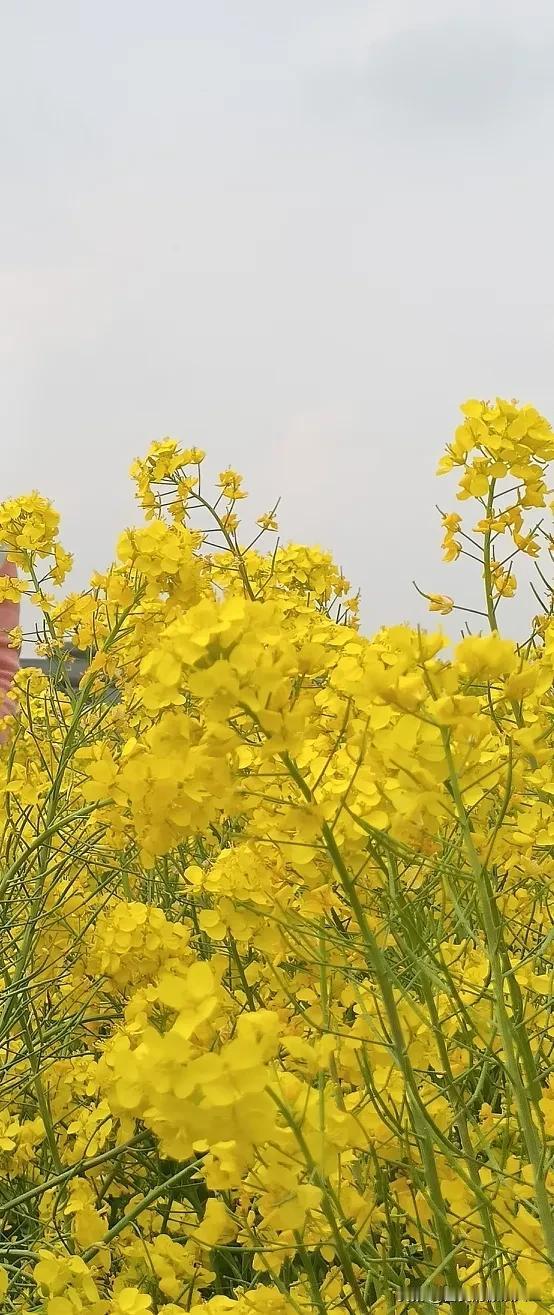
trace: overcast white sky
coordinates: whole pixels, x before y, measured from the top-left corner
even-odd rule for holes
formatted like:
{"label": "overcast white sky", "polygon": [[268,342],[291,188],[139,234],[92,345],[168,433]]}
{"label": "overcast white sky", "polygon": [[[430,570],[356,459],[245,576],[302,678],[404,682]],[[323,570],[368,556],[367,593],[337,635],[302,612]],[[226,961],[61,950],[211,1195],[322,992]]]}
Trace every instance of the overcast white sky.
{"label": "overcast white sky", "polygon": [[433,478],[436,461],[457,420],[457,404],[467,396],[509,395],[532,401],[554,419],[553,128],[554,8],[549,0],[241,0],[3,0],[0,13],[0,324],[1,496],[38,488],[54,499],[63,516],[63,541],[77,554],[76,584],[108,562],[118,531],[134,517],[127,471],[131,458],[166,433],[207,448],[213,473],[229,463],[243,469],[257,514],[281,494],[284,537],[327,545],[363,592],[365,626],[428,616],[410,581],[474,600],[463,569],[441,567],[436,501],[451,502],[449,487]]}

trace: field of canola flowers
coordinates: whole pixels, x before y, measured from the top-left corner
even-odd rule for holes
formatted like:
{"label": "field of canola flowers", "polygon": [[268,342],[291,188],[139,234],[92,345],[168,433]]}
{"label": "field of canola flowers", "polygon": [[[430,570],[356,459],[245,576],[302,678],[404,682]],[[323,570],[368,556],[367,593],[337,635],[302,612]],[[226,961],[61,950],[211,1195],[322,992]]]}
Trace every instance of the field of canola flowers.
{"label": "field of canola flowers", "polygon": [[[143,523],[121,535],[115,563],[82,594],[58,595],[72,560],[59,543],[57,512],[37,493],[0,504],[0,534],[19,579],[2,581],[2,597],[31,596],[59,680],[21,670],[0,759],[0,1309],[13,1315],[354,1315],[469,1310],[459,1291],[477,1294],[475,1311],[513,1309],[528,1315],[554,1307],[554,950],[553,605],[544,564],[551,547],[549,465],[554,456],[554,432],[533,407],[469,401],[438,471],[458,475],[459,513],[443,514],[444,556],[451,561],[466,551],[478,560],[472,632],[457,642],[398,625],[366,639],[357,628],[357,598],[325,551],[278,544],[275,513],[260,517],[255,541],[241,544],[242,477],[228,469],[212,494],[201,480],[203,453],[164,438],[132,466]],[[513,593],[524,556],[537,565],[528,639],[517,645],[497,631],[497,604]],[[67,641],[94,653],[76,694],[63,670]],[[447,614],[454,601],[430,593],[430,609]]]}

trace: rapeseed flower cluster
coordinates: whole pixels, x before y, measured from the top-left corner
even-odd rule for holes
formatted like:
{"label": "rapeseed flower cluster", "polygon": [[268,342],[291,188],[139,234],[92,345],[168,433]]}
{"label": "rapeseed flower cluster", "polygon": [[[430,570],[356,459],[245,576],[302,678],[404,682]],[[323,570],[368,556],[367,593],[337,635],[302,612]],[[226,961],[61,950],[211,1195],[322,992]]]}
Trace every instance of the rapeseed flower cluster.
{"label": "rapeseed flower cluster", "polygon": [[[461,511],[442,513],[446,560],[471,552],[482,574],[481,618],[456,641],[402,625],[365,637],[358,628],[358,598],[327,552],[279,542],[275,508],[260,516],[250,540],[238,514],[246,495],[239,472],[221,471],[212,498],[203,486],[203,452],[164,438],[131,468],[145,522],[121,534],[114,563],[81,594],[58,595],[71,559],[60,543],[58,514],[38,493],[0,505],[0,536],[20,576],[6,587],[33,600],[55,679],[29,669],[19,674],[0,752],[0,1301],[9,1315],[389,1315],[396,1310],[465,1312],[470,1291],[477,1310],[506,1309],[514,1291],[525,1315],[552,1309],[554,1301],[554,945],[551,892],[554,869],[554,611],[545,564],[552,547],[549,465],[554,456],[554,433],[533,407],[471,401],[438,470],[458,473]],[[540,612],[519,644],[499,632],[498,607],[514,593],[518,559],[536,562]],[[68,641],[91,653],[77,693],[65,667]],[[446,616],[459,607],[451,597],[429,593],[430,610]]]}

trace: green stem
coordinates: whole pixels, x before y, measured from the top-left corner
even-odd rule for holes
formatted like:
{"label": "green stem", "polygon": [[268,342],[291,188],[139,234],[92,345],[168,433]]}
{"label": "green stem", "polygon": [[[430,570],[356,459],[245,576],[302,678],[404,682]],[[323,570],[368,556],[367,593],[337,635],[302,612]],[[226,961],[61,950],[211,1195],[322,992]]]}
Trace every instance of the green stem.
{"label": "green stem", "polygon": [[[469,820],[462,797],[447,730],[442,730],[442,736],[452,792],[464,840],[464,844],[475,882],[483,928],[485,934],[495,994],[495,1009],[498,1028],[504,1052],[506,1069],[513,1091],[522,1134],[530,1164],[533,1170],[536,1202],[549,1261],[554,1269],[554,1217],[545,1180],[545,1150],[541,1144],[533,1118],[531,1107],[520,1069],[517,1051],[524,1064],[530,1062],[527,1054],[521,1055],[521,1039],[519,1027],[512,1028],[504,998],[504,982],[506,966],[510,972],[509,982],[514,979],[510,964],[502,964],[499,955],[499,924],[488,880],[474,845]],[[534,1073],[534,1084],[539,1080]]]}
{"label": "green stem", "polygon": [[73,1177],[79,1177],[85,1174],[90,1170],[121,1156],[138,1144],[140,1139],[134,1138],[119,1147],[108,1150],[88,1159],[79,1161],[66,1170],[48,1179],[44,1182],[16,1196],[12,1197],[5,1202],[0,1201],[0,1216],[30,1201],[38,1198],[47,1192],[70,1181]]}
{"label": "green stem", "polygon": [[125,1215],[107,1232],[99,1243],[88,1248],[83,1254],[83,1259],[87,1263],[116,1237],[160,1196],[165,1194],[168,1189],[183,1181],[201,1166],[202,1159],[187,1165],[154,1187]]}
{"label": "green stem", "polygon": [[21,1026],[32,1074],[33,1084],[40,1113],[44,1126],[53,1166],[59,1175],[62,1171],[62,1167],[57,1145],[55,1132],[48,1098],[43,1085],[36,1053],[26,1017],[23,1013],[21,1020]]}
{"label": "green stem", "polygon": [[[444,1272],[449,1285],[457,1290],[459,1286],[455,1254],[444,1199],[442,1195],[427,1115],[419,1094],[418,1086],[409,1057],[385,959],[370,928],[353,880],[343,859],[330,826],[325,822],[322,826],[323,841],[357,922],[365,946],[368,966],[375,975],[390,1026],[393,1058],[404,1079],[414,1131],[419,1144],[426,1183],[433,1211],[441,1257],[444,1264]],[[313,803],[313,796],[299,769],[289,754],[284,753],[282,759],[305,799]],[[463,1303],[453,1302],[451,1315],[464,1315]]]}
{"label": "green stem", "polygon": [[[483,547],[485,593],[487,614],[490,628],[493,632],[497,630],[497,624],[492,582],[492,532],[489,527],[485,533]],[[493,477],[490,483],[486,509],[487,520],[491,518],[493,514],[494,492],[496,481]]]}
{"label": "green stem", "polygon": [[318,1170],[299,1126],[286,1105],[275,1091],[271,1089],[270,1094],[277,1107],[293,1132],[304,1157],[306,1165],[314,1182],[321,1192],[321,1209],[332,1231],[337,1252],[344,1274],[350,1285],[360,1315],[368,1315],[368,1309],[353,1269],[349,1254],[331,1203],[329,1185],[326,1179]]}

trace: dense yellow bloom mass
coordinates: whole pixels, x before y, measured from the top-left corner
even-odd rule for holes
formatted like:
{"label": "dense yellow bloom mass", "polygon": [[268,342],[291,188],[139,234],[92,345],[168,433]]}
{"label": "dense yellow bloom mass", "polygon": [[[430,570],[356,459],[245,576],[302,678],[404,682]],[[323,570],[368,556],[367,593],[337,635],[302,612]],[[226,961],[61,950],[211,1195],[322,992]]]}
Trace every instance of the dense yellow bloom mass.
{"label": "dense yellow bloom mass", "polygon": [[[258,517],[251,538],[241,526],[242,476],[230,468],[220,473],[213,498],[204,487],[203,452],[164,438],[131,468],[145,522],[122,532],[115,562],[80,595],[55,593],[70,566],[54,508],[36,493],[0,505],[0,538],[20,573],[6,597],[27,593],[42,616],[41,650],[51,658],[52,680],[33,670],[20,673],[0,755],[1,864],[0,1121],[0,1295],[3,1310],[24,1315],[266,1315],[391,1315],[392,1310],[428,1310],[431,1295],[459,1315],[468,1308],[457,1292],[493,1295],[496,1310],[517,1290],[523,1313],[551,1310],[554,1302],[554,941],[550,895],[554,869],[554,620],[546,565],[551,548],[549,465],[554,456],[552,427],[531,406],[470,401],[438,470],[457,473],[460,510],[442,512],[444,557],[452,562],[467,551],[481,565],[482,593],[460,641],[398,625],[368,638],[358,631],[356,594],[325,550],[278,542],[275,509]],[[522,555],[538,568],[529,636],[518,643],[500,632],[500,608],[513,594]],[[76,694],[66,670],[68,640],[91,654]],[[449,596],[427,592],[430,610],[445,615],[462,608]]]}

